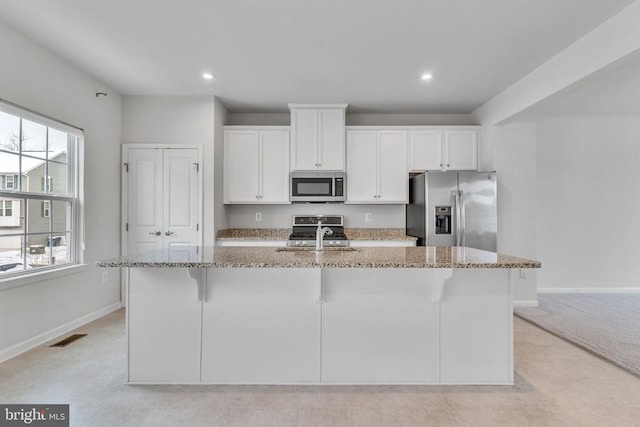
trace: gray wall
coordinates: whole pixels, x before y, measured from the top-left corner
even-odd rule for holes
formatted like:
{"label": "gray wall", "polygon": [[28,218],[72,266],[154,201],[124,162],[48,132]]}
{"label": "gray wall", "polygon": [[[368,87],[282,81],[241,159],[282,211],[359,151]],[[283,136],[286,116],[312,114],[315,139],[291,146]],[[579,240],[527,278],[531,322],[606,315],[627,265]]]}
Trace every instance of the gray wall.
{"label": "gray wall", "polygon": [[640,291],[640,266],[638,262],[640,227],[640,169],[637,164],[640,157],[640,145],[638,141],[639,116],[578,116],[574,117],[543,117],[538,120],[537,143],[537,201],[538,209],[537,232],[537,253],[544,266],[539,273],[538,288],[549,290],[576,288],[595,290],[613,290],[617,288]]}
{"label": "gray wall", "polygon": [[[120,286],[118,274],[114,271],[108,274],[106,282],[102,282],[102,271],[94,266],[96,260],[119,255],[119,203],[121,112],[121,96],[102,83],[18,34],[0,23],[0,51],[7,57],[18,58],[0,67],[0,93],[2,98],[22,106],[83,128],[85,132],[85,179],[84,183],[86,232],[85,269],[81,272],[65,276],[30,282],[24,285],[0,291],[0,360],[16,349],[27,348],[37,336],[63,330],[81,319],[88,320],[118,306],[120,301]],[[96,98],[96,90],[109,92],[109,96]]]}

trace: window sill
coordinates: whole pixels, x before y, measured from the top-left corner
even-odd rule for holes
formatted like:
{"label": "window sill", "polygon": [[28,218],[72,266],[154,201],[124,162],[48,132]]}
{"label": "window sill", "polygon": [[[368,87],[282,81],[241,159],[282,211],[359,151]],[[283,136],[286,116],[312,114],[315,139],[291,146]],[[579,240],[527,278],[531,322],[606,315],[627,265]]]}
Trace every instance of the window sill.
{"label": "window sill", "polygon": [[87,264],[74,264],[74,265],[62,267],[52,270],[36,272],[8,278],[0,279],[0,291],[3,290],[30,284],[58,277],[79,273],[85,271]]}

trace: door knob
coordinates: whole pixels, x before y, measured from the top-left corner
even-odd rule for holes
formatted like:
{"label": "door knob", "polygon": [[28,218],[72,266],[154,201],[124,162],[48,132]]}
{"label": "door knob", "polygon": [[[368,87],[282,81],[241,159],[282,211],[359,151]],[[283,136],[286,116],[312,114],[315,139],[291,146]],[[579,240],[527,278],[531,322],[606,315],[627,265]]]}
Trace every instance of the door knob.
{"label": "door knob", "polygon": [[166,236],[170,236],[175,234],[174,232],[170,231],[166,231],[165,234]]}

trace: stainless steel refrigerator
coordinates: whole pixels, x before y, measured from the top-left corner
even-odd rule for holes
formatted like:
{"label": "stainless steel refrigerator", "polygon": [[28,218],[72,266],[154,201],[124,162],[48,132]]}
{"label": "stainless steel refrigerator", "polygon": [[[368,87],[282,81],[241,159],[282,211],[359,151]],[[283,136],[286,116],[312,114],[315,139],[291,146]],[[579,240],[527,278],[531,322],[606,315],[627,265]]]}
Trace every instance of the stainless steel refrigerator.
{"label": "stainless steel refrigerator", "polygon": [[496,252],[497,248],[497,211],[496,196],[496,172],[456,171],[429,171],[410,178],[409,192],[410,201],[406,208],[406,235],[418,237],[418,246],[464,246]]}

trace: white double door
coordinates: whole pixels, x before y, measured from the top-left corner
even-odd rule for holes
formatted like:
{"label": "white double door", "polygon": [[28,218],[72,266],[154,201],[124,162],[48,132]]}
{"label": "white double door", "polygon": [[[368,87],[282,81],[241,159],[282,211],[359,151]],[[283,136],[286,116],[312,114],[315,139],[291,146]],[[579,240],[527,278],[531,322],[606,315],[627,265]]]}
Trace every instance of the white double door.
{"label": "white double door", "polygon": [[123,150],[124,166],[124,186],[125,218],[126,253],[130,254],[142,251],[180,246],[202,245],[202,213],[200,169],[201,171],[200,148],[157,148],[151,148],[129,145],[125,145]]}

